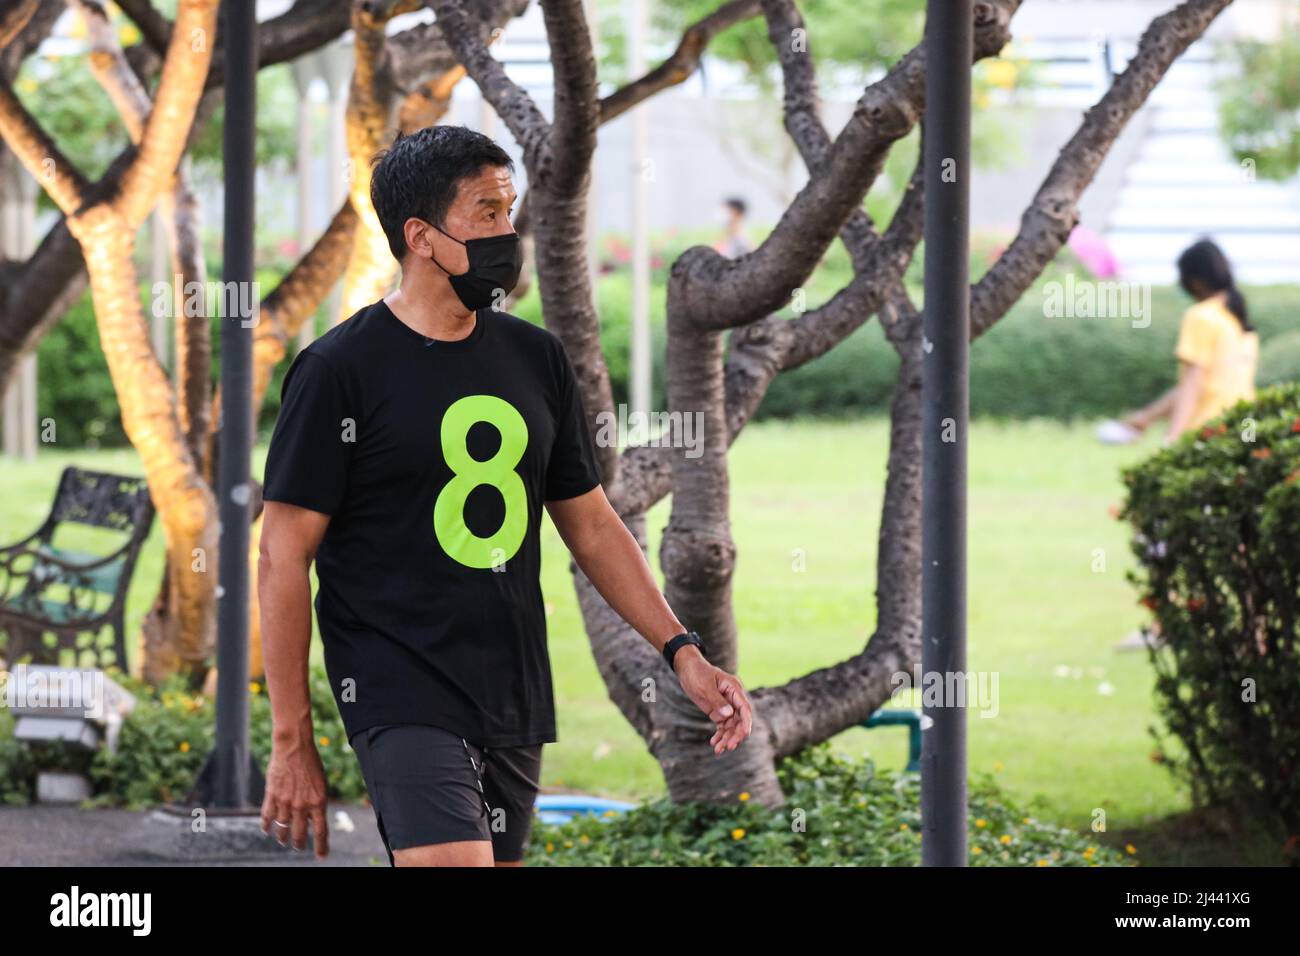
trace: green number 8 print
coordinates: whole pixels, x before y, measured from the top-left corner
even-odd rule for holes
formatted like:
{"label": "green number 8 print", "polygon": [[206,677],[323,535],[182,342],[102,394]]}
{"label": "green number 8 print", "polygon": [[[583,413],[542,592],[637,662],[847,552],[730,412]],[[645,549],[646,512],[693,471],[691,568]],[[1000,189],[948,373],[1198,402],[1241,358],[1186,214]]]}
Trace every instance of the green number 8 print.
{"label": "green number 8 print", "polygon": [[[521,459],[527,446],[528,434],[526,422],[516,408],[497,396],[481,394],[463,397],[450,406],[442,419],[440,438],[444,458],[454,475],[437,497],[434,510],[434,529],[439,542],[449,557],[469,567],[484,569],[511,558],[518,550],[527,532],[528,506],[524,481],[514,469]],[[463,511],[470,493],[480,485],[489,485],[497,489],[504,501],[505,511],[501,526],[489,537],[480,537],[467,526]],[[500,447],[490,459],[478,461],[470,455],[467,445],[468,430],[477,422],[489,422],[501,435]]]}

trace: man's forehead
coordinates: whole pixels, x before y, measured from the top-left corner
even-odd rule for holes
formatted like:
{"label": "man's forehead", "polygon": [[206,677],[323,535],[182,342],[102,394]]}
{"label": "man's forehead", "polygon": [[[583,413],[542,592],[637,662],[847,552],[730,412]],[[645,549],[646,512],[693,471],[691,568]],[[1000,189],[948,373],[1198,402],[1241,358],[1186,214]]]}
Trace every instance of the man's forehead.
{"label": "man's forehead", "polygon": [[474,201],[498,201],[504,197],[515,199],[516,193],[509,171],[504,167],[483,170],[479,175],[464,181],[462,195]]}

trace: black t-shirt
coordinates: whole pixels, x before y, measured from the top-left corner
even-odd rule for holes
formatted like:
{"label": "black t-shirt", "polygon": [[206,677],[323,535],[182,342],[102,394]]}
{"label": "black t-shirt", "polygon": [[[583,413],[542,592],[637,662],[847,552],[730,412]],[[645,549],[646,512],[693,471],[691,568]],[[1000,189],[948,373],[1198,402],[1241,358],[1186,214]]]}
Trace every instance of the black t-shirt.
{"label": "black t-shirt", "polygon": [[456,341],[429,339],[400,320],[381,299],[326,332],[296,356],[282,385],[282,403],[265,466],[264,497],[332,515],[316,556],[319,587],[315,605],[327,671],[348,736],[373,725],[404,722],[438,725],[487,748],[554,742],[556,730],[540,573],[539,531],[544,501],[576,497],[599,485],[600,476],[571,362],[555,334],[508,313],[479,309],[471,335]]}

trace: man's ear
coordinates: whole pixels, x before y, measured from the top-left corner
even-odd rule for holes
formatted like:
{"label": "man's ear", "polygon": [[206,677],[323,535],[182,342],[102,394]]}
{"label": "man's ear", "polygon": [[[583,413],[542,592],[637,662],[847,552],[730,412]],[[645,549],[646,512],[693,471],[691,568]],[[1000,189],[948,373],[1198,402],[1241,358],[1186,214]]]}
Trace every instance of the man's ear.
{"label": "man's ear", "polygon": [[416,217],[410,217],[405,222],[403,228],[404,236],[409,252],[423,258],[428,258],[432,256],[433,250],[429,234],[431,230],[429,224]]}

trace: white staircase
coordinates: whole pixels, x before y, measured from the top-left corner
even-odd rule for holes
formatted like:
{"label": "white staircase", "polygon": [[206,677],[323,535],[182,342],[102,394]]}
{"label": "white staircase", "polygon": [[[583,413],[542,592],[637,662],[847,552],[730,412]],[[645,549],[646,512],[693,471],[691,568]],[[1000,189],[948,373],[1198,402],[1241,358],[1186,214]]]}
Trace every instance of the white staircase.
{"label": "white staircase", "polygon": [[[1176,257],[1188,245],[1206,234],[1223,247],[1240,282],[1252,283],[1300,282],[1300,178],[1283,184],[1255,178],[1233,158],[1219,136],[1215,82],[1223,74],[1222,56],[1216,60],[1213,49],[1203,42],[1193,46],[1176,62],[1143,109],[1151,111],[1148,128],[1108,217],[1104,237],[1119,260],[1125,279],[1158,283],[1176,282]],[[1134,51],[1130,44],[1115,67],[1120,70]]]}

